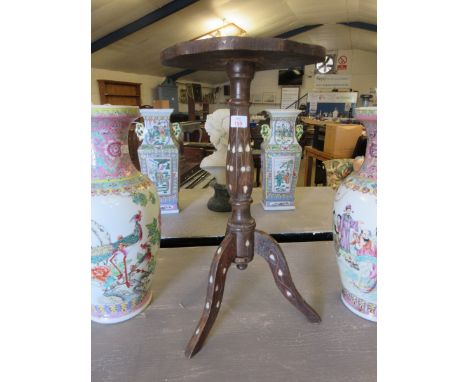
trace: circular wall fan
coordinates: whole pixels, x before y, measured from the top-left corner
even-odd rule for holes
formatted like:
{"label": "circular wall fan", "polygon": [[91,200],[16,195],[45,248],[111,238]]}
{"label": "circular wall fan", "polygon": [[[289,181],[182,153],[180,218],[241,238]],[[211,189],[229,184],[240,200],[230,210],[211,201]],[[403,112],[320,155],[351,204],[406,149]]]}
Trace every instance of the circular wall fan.
{"label": "circular wall fan", "polygon": [[316,70],[318,73],[325,74],[332,72],[335,66],[335,60],[334,56],[330,55],[326,55],[325,58],[324,62],[318,63],[316,65]]}

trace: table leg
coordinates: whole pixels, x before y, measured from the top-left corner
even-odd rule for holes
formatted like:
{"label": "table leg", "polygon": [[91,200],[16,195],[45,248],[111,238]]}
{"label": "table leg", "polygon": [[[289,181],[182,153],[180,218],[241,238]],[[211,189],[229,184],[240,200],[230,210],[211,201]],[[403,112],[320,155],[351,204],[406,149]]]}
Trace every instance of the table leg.
{"label": "table leg", "polygon": [[308,320],[314,323],[318,323],[322,321],[319,315],[302,297],[295,287],[284,254],[279,245],[273,238],[264,232],[257,230],[255,232],[255,252],[267,261],[271,269],[276,285],[286,299],[305,315]]}
{"label": "table leg", "polygon": [[306,149],[305,154],[305,159],[304,163],[305,169],[304,168],[305,182],[305,186],[310,186],[311,184],[311,173],[310,175],[311,169],[312,171],[310,160],[311,162],[312,157],[309,156]]}
{"label": "table leg", "polygon": [[311,165],[310,178],[310,185],[316,186],[316,171],[317,159],[313,157],[310,158],[310,159],[312,163]]}
{"label": "table leg", "polygon": [[190,358],[196,354],[201,348],[208,334],[216,319],[222,301],[227,272],[236,257],[235,236],[229,233],[219,246],[213,259],[210,271],[206,299],[202,315],[194,333],[187,346],[185,353],[186,357]]}

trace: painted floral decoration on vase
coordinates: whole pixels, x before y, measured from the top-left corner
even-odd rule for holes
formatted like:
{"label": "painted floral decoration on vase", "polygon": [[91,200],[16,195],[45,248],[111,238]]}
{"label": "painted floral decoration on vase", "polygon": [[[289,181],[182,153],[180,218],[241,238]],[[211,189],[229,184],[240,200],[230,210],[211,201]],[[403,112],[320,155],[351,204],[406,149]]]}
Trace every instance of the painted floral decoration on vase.
{"label": "painted floral decoration on vase", "polygon": [[179,196],[179,148],[178,143],[172,134],[177,137],[180,133],[180,127],[178,123],[170,124],[170,115],[174,109],[141,109],[140,112],[144,120],[144,124],[138,123],[135,130],[142,143],[138,149],[138,156],[142,173],[148,176],[155,185],[157,189],[160,200],[162,214],[177,213],[179,212],[178,200]]}
{"label": "painted floral decoration on vase", "polygon": [[92,107],[92,142],[91,225],[91,316],[93,321],[101,323],[116,323],[132,318],[146,308],[151,300],[151,282],[156,263],[156,258],[160,243],[160,230],[159,199],[155,188],[151,181],[134,168],[130,158],[127,141],[130,124],[140,115],[137,107],[125,106],[97,105]]}
{"label": "painted floral decoration on vase", "polygon": [[286,210],[295,209],[294,202],[294,196],[299,170],[302,149],[298,142],[302,134],[303,130],[302,125],[296,125],[296,119],[301,110],[277,109],[271,109],[266,111],[270,114],[270,125],[265,124],[261,126],[261,134],[263,138],[261,158],[262,164],[262,205],[265,210]]}
{"label": "painted floral decoration on vase", "polygon": [[346,307],[356,314],[371,321],[377,321],[377,107],[372,107],[356,108],[355,117],[365,125],[368,141],[365,158],[358,171],[353,172],[344,179],[339,187],[335,196],[333,216],[334,224],[334,240],[338,265],[342,284],[342,300]]}

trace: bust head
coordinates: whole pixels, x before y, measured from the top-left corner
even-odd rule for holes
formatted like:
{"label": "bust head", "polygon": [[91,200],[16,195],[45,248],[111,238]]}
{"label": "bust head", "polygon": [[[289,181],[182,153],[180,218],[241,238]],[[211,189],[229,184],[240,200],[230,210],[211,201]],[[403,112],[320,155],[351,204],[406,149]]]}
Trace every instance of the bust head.
{"label": "bust head", "polygon": [[230,109],[219,109],[208,115],[205,125],[205,129],[208,134],[210,138],[210,142],[214,145],[217,151],[222,151],[227,149],[229,129],[230,122],[229,121],[230,113]]}
{"label": "bust head", "polygon": [[218,184],[226,184],[226,162],[230,120],[230,109],[219,109],[208,116],[205,125],[205,130],[209,135],[211,143],[215,146],[216,150],[214,153],[206,157],[201,162],[199,166],[214,175]]}

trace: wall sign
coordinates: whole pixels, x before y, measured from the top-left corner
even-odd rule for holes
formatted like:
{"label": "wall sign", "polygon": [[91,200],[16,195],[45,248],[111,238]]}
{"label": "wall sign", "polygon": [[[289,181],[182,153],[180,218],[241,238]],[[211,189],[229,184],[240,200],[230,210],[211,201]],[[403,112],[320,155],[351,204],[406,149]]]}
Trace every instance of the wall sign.
{"label": "wall sign", "polygon": [[337,64],[337,70],[347,70],[348,64],[348,59],[346,55],[342,55],[338,57]]}
{"label": "wall sign", "polygon": [[316,74],[315,77],[315,88],[320,89],[351,89],[351,75],[324,74]]}

